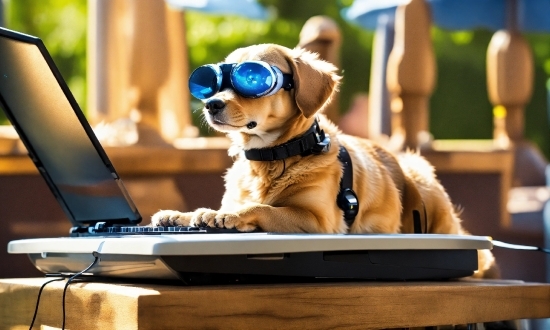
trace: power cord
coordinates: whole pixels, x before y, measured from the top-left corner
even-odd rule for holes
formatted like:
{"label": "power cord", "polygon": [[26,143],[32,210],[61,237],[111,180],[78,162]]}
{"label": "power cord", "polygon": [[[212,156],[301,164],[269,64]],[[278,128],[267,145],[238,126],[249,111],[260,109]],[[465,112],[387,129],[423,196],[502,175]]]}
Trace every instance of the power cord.
{"label": "power cord", "polygon": [[46,285],[52,282],[57,281],[63,280],[65,278],[58,278],[46,282],[41,286],[38,293],[37,300],[36,304],[35,309],[32,320],[30,325],[29,330],[32,330],[32,328],[36,319],[37,314],[39,305],[40,299],[42,292]]}
{"label": "power cord", "polygon": [[65,328],[66,313],[65,308],[66,292],[68,287],[72,281],[86,272],[96,265],[100,260],[100,253],[95,250],[92,254],[94,257],[94,261],[87,267],[81,271],[77,273],[72,275],[66,274],[47,274],[47,276],[59,276],[62,278],[57,278],[46,282],[40,287],[38,295],[36,305],[33,317],[30,325],[29,330],[32,330],[38,311],[41,294],[46,285],[52,282],[63,280],[69,276],[69,277],[64,287],[62,299],[62,328],[60,329],[64,330]]}
{"label": "power cord", "polygon": [[496,240],[492,240],[493,247],[494,246],[495,246],[503,248],[519,250],[536,251],[544,252],[545,253],[550,254],[550,249],[540,247],[523,245],[515,244],[508,243]]}

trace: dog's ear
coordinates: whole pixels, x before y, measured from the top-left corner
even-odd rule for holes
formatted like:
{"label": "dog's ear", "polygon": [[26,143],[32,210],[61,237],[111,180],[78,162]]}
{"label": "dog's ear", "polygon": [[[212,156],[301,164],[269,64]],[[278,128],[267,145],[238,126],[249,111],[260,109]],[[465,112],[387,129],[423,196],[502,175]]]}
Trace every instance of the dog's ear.
{"label": "dog's ear", "polygon": [[323,60],[319,59],[317,53],[312,53],[300,48],[294,48],[287,59],[293,71],[293,75],[295,92],[295,100],[298,107],[302,112],[305,117],[309,118],[330,103],[332,96],[338,89],[341,78],[337,73],[337,68],[332,64]]}

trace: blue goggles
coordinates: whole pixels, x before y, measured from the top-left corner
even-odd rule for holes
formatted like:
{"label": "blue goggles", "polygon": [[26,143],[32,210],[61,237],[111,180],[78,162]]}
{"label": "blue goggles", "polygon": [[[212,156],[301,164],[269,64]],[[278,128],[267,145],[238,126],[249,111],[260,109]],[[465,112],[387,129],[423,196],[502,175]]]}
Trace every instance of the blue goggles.
{"label": "blue goggles", "polygon": [[293,88],[293,81],[292,74],[283,74],[280,69],[265,62],[259,61],[247,61],[242,63],[222,64],[218,65],[214,64],[209,64],[201,66],[194,70],[190,76],[189,81],[189,88],[192,95],[197,98],[203,100],[211,97],[220,91],[227,88],[231,88],[240,95],[246,98],[257,98],[274,94],[282,88],[287,91]]}

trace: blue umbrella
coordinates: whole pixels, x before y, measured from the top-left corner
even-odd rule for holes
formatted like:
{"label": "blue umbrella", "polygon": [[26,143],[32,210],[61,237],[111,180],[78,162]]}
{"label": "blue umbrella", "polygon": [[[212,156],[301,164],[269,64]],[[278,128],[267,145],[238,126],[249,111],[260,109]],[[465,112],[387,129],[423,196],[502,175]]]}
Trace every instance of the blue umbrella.
{"label": "blue umbrella", "polygon": [[[550,0],[518,0],[514,1],[506,0],[426,0],[432,10],[432,19],[435,25],[446,29],[459,30],[482,28],[493,30],[498,30],[511,27],[510,22],[519,30],[529,32],[545,32],[550,31]],[[342,16],[346,19],[368,29],[376,29],[377,19],[381,13],[391,14],[395,12],[396,7],[409,2],[408,0],[355,0],[352,6],[343,10]]]}
{"label": "blue umbrella", "polygon": [[183,10],[195,10],[215,14],[230,14],[243,16],[254,19],[264,20],[268,18],[268,11],[254,0],[165,0],[173,8]]}
{"label": "blue umbrella", "polygon": [[390,17],[394,17],[397,6],[408,3],[410,0],[354,0],[353,4],[349,7],[342,10],[341,15],[343,18],[360,26],[369,30],[374,30],[378,27],[379,21],[379,17],[383,16]]}

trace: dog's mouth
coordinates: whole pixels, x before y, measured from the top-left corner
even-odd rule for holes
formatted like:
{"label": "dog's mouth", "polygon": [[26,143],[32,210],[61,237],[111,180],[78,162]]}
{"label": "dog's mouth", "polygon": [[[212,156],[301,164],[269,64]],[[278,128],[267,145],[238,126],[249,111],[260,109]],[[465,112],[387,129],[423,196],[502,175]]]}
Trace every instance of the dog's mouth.
{"label": "dog's mouth", "polygon": [[216,119],[212,119],[212,123],[215,125],[222,126],[226,126],[237,127],[233,125],[232,125],[220,120]]}
{"label": "dog's mouth", "polygon": [[[214,117],[210,116],[209,119],[210,124],[215,127],[221,130],[226,129],[241,129],[245,128],[250,129],[249,127],[252,127],[251,123],[255,123],[256,122],[252,122],[244,125],[234,125],[232,124]],[[255,127],[256,124],[252,125]]]}

